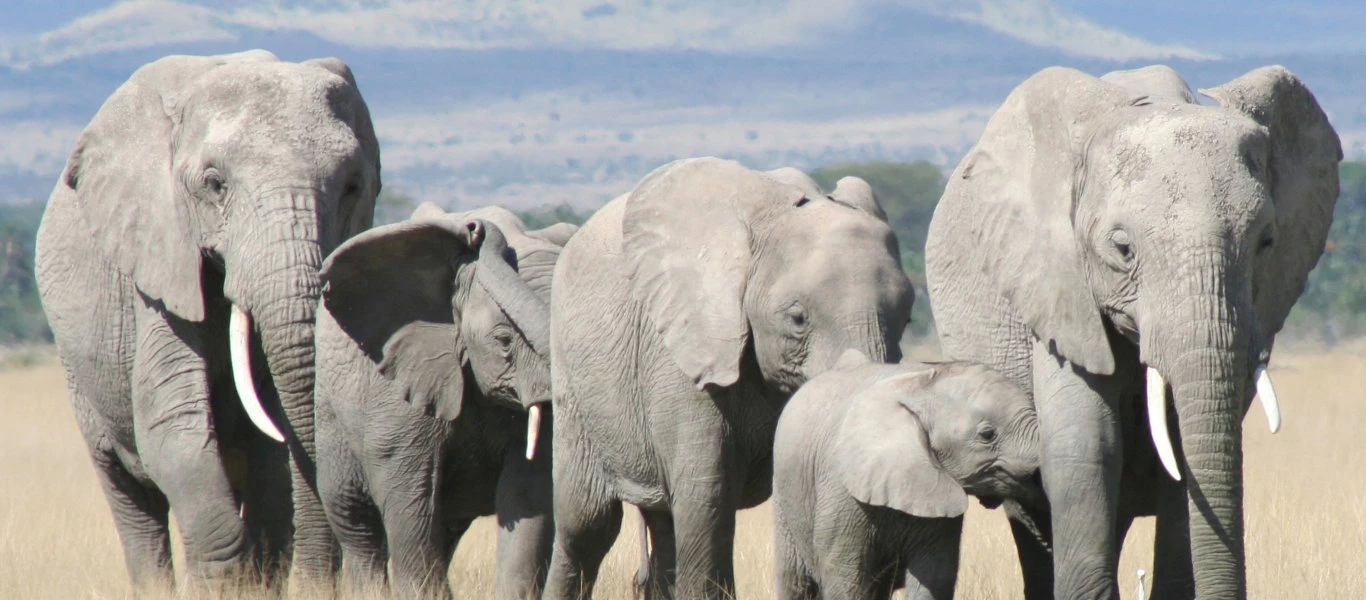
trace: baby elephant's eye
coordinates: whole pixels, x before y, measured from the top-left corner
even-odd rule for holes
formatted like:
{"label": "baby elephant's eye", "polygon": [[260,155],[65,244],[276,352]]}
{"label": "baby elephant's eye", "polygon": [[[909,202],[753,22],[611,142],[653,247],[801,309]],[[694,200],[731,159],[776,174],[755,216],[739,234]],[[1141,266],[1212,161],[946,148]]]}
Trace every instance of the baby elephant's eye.
{"label": "baby elephant's eye", "polygon": [[986,426],[978,431],[978,438],[981,442],[990,444],[996,441],[997,433],[995,429],[989,426]]}
{"label": "baby elephant's eye", "polygon": [[494,340],[500,349],[504,351],[508,350],[512,346],[513,340],[513,333],[504,328],[500,328],[493,333]]}

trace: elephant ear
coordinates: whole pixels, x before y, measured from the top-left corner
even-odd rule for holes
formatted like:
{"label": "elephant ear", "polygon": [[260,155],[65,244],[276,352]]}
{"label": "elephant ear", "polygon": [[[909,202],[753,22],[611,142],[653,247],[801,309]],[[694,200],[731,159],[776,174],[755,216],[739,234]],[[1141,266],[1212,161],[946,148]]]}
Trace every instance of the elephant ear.
{"label": "elephant ear", "polygon": [[80,135],[58,183],[72,189],[95,246],[149,298],[161,303],[167,311],[187,320],[203,321],[205,310],[201,285],[201,254],[198,231],[191,214],[193,208],[177,199],[177,182],[173,180],[173,138],[180,123],[182,99],[194,80],[226,63],[274,60],[274,56],[263,50],[215,57],[169,56],[141,67],[105,101],[98,112]]}
{"label": "elephant ear", "polygon": [[579,225],[565,222],[560,222],[541,229],[528,231],[527,235],[537,238],[557,246],[563,247],[568,241],[579,229]]}
{"label": "elephant ear", "polygon": [[525,236],[517,241],[514,250],[516,255],[517,273],[521,278],[547,306],[549,306],[554,268],[563,247],[535,237]]}
{"label": "elephant ear", "polygon": [[828,196],[832,200],[856,208],[886,223],[887,217],[871,186],[864,179],[853,176],[845,176],[836,183],[836,189]]}
{"label": "elephant ear", "polygon": [[460,412],[464,389],[463,374],[464,350],[453,308],[459,269],[475,260],[490,226],[484,221],[444,217],[406,221],[365,231],[341,244],[324,262],[320,274],[324,307],[386,378],[402,382],[406,399],[453,420]]}
{"label": "elephant ear", "polygon": [[386,343],[382,351],[383,357],[378,366],[380,373],[389,379],[404,381],[404,397],[406,401],[439,418],[454,421],[462,411],[464,396],[464,366],[467,362],[457,323],[435,323],[415,321],[402,326]]}
{"label": "elephant ear", "polygon": [[1262,269],[1255,302],[1263,333],[1268,341],[1281,329],[1290,310],[1303,291],[1310,271],[1317,263],[1325,247],[1339,190],[1339,163],[1343,156],[1339,138],[1314,96],[1298,77],[1280,65],[1258,69],[1216,88],[1200,91],[1224,107],[1243,113],[1268,129],[1270,142],[1268,182],[1276,221],[1275,246]]}
{"label": "elephant ear", "polygon": [[749,329],[742,305],[750,261],[750,231],[768,220],[770,214],[797,205],[804,195],[800,190],[743,167],[739,163],[713,158],[698,158],[672,162],[647,175],[628,196],[622,223],[622,244],[634,298],[641,303],[678,367],[702,390],[708,385],[726,387],[738,381],[741,355],[748,341]]}
{"label": "elephant ear", "polygon": [[920,417],[913,409],[929,393],[935,374],[931,368],[893,376],[876,383],[857,393],[838,429],[832,451],[832,464],[838,466],[843,484],[852,497],[863,504],[886,507],[914,516],[926,518],[959,517],[967,510],[967,495],[960,484],[943,471],[931,448],[927,431]]}
{"label": "elephant ear", "polygon": [[980,140],[950,177],[940,207],[950,204],[972,206],[970,232],[978,248],[978,266],[1038,338],[1049,344],[1054,352],[1095,374],[1111,374],[1114,369],[1114,357],[1082,263],[1081,248],[1073,229],[1072,212],[1076,192],[1075,177],[1082,164],[1085,143],[1095,119],[1129,103],[1131,93],[1076,70],[1052,67],[1035,74],[1016,88],[989,121]]}

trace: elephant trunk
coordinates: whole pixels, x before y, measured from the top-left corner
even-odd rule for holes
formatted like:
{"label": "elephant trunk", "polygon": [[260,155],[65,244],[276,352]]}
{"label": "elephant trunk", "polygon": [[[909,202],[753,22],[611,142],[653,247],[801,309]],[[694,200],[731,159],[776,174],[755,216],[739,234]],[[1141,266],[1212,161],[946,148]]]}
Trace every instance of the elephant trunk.
{"label": "elephant trunk", "polygon": [[508,246],[502,234],[497,228],[491,227],[481,248],[476,277],[478,282],[518,328],[532,355],[524,358],[518,374],[518,395],[528,413],[525,457],[533,460],[540,433],[543,405],[550,402],[549,352],[550,348],[550,313],[548,307],[502,257]]}
{"label": "elephant trunk", "polygon": [[[901,331],[890,331],[887,321],[874,312],[853,314],[842,328],[842,344],[836,344],[822,368],[829,368],[845,350],[850,348],[859,350],[873,362],[882,363],[896,363],[901,360],[900,339]],[[813,377],[820,373],[809,373],[808,378]]]}
{"label": "elephant trunk", "polygon": [[[319,204],[316,190],[289,190],[262,202],[263,207],[289,206],[289,210],[273,210],[261,215],[245,246],[248,250],[237,269],[229,268],[228,288],[234,301],[232,328],[247,330],[255,326],[273,386],[285,418],[284,435],[288,448],[294,528],[293,541],[294,571],[319,579],[330,577],[334,561],[334,545],[316,489],[313,396],[315,369],[314,342],[315,315],[320,295],[319,271],[325,251],[315,206]],[[234,375],[238,389],[245,391],[241,375],[252,370],[239,366],[237,342],[233,342]],[[255,394],[241,394],[244,405],[248,404]]]}
{"label": "elephant trunk", "polygon": [[1185,255],[1197,257],[1182,267],[1185,289],[1169,295],[1177,305],[1153,313],[1177,317],[1144,333],[1143,359],[1149,366],[1150,397],[1161,399],[1148,403],[1154,439],[1164,462],[1177,463],[1175,456],[1162,456],[1164,443],[1169,444],[1170,432],[1164,432],[1166,411],[1163,375],[1171,385],[1184,463],[1184,478],[1188,500],[1191,548],[1197,597],[1246,598],[1246,579],[1243,525],[1242,426],[1247,388],[1257,354],[1251,346],[1259,341],[1251,332],[1257,327],[1251,306],[1250,286],[1242,273],[1229,267],[1227,253],[1215,250]]}

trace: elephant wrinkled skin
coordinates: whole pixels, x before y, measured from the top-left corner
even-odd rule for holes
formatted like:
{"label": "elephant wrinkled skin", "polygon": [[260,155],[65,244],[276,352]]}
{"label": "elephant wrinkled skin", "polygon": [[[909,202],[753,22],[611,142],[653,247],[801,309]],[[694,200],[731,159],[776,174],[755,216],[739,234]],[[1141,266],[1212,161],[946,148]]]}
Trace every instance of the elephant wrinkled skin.
{"label": "elephant wrinkled skin", "polygon": [[[168,511],[174,514],[186,546],[186,564],[196,581],[243,568],[254,547],[256,566],[272,578],[292,542],[294,573],[330,580],[335,547],[313,487],[313,322],[321,258],[348,237],[369,227],[381,182],[378,149],[368,111],[347,65],[334,58],[287,64],[262,50],[215,57],[170,56],[143,66],[107,100],[80,137],[52,194],[38,234],[36,268],[40,292],[67,374],[72,404],[112,511],[132,578],[139,584],[172,585]],[[248,415],[272,436],[287,439],[283,446],[253,430]]]}
{"label": "elephant wrinkled skin", "polygon": [[[1120,544],[1134,515],[1158,514],[1154,598],[1246,598],[1242,505],[1242,421],[1256,387],[1270,389],[1265,369],[1275,338],[1324,248],[1338,191],[1339,139],[1306,85],[1283,67],[1263,67],[1204,93],[1218,105],[1199,105],[1181,76],[1167,67],[1155,66],[1096,78],[1068,68],[1045,68],[1015,89],[988,123],[981,139],[954,171],[930,225],[926,251],[927,279],[945,357],[988,363],[1033,395],[1042,441],[1041,476],[1051,507],[1052,557],[1014,525],[1029,598],[1118,598],[1116,573]],[[1274,399],[1262,394],[1274,430],[1279,421]]]}
{"label": "elephant wrinkled skin", "polygon": [[899,359],[899,342],[913,298],[890,227],[873,214],[721,159],[703,158],[672,162],[647,175],[632,191],[600,209],[567,244],[556,267],[552,311],[552,369],[555,413],[554,470],[556,535],[546,598],[590,596],[598,568],[619,530],[623,500],[641,508],[653,544],[648,594],[676,592],[683,599],[734,595],[732,550],[736,510],[763,502],[770,492],[772,437],[780,409],[800,384],[833,365],[845,348],[859,349],[876,361]]}

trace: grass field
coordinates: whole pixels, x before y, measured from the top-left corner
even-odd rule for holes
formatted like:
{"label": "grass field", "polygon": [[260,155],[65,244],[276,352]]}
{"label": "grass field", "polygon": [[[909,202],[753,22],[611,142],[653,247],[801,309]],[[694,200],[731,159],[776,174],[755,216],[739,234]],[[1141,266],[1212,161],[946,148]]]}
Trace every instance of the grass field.
{"label": "grass field", "polygon": [[[1366,475],[1366,343],[1327,352],[1282,348],[1272,367],[1285,415],[1284,429],[1273,438],[1258,411],[1249,415],[1246,426],[1246,503],[1250,590],[1252,598],[1366,598],[1366,480],[1353,483],[1351,478]],[[60,368],[49,363],[0,371],[0,598],[123,598],[132,596],[115,531],[66,400]],[[1018,597],[1019,576],[1004,516],[998,511],[985,511],[975,505],[969,514],[959,581],[959,598],[982,599]],[[739,598],[771,598],[772,567],[769,510],[763,506],[740,514],[736,553]],[[466,598],[491,598],[494,535],[489,523],[481,522],[466,537],[458,550],[450,576]],[[630,598],[630,581],[638,557],[635,515],[628,510],[624,531],[603,569],[598,598]],[[1127,599],[1134,597],[1136,569],[1150,566],[1152,519],[1142,519],[1131,529],[1121,562],[1121,589]]]}

